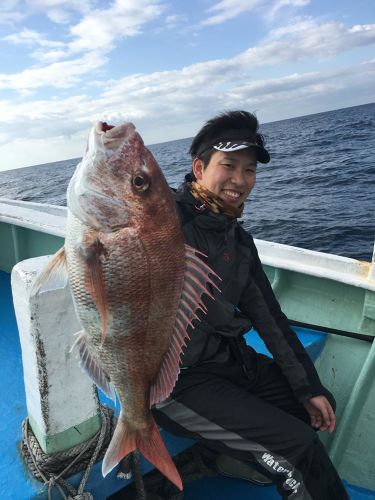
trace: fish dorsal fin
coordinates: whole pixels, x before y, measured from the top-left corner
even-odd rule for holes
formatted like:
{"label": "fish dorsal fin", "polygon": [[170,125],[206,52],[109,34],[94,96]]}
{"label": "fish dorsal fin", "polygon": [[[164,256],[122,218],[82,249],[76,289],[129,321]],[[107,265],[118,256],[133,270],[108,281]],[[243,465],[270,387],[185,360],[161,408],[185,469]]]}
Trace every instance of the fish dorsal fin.
{"label": "fish dorsal fin", "polygon": [[83,330],[77,333],[77,338],[71,348],[70,353],[76,347],[77,347],[80,360],[80,366],[101,390],[111,399],[116,403],[116,394],[113,386],[111,383],[110,378],[107,374],[99,365],[90,351],[87,333]]}
{"label": "fish dorsal fin", "polygon": [[187,331],[189,326],[194,328],[193,321],[199,319],[197,313],[199,309],[205,314],[207,310],[205,305],[202,300],[202,296],[206,294],[214,300],[212,293],[208,289],[208,284],[220,291],[216,283],[211,279],[210,275],[213,275],[216,279],[221,280],[212,269],[200,259],[199,255],[204,256],[201,252],[185,244],[185,249],[186,269],[179,306],[177,311],[174,325],[174,329],[169,349],[165,355],[159,371],[150,388],[150,406],[158,403],[164,400],[169,396],[176,382],[180,369],[180,361],[182,350],[186,343],[185,339],[189,339]]}

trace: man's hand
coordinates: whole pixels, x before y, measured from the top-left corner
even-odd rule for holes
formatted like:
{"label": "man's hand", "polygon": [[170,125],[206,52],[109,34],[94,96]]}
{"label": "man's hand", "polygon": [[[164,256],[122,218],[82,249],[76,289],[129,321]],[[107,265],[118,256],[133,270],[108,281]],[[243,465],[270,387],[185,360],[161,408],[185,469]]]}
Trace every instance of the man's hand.
{"label": "man's hand", "polygon": [[329,402],[325,396],[324,395],[313,397],[304,403],[303,403],[306,410],[309,413],[311,421],[311,426],[320,430],[320,431],[324,431],[328,430],[331,434],[335,427],[336,420],[334,412]]}

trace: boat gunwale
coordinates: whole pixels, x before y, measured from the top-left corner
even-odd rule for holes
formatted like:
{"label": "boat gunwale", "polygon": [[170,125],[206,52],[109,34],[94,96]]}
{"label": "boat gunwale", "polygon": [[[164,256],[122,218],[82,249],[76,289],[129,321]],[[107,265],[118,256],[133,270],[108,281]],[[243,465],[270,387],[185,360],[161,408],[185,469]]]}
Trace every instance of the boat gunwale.
{"label": "boat gunwale", "polygon": [[[375,291],[375,251],[372,263],[341,256],[259,239],[253,239],[259,251],[260,258],[263,264],[281,270],[299,273],[304,275],[327,279],[371,291]],[[67,207],[56,205],[0,198],[0,222],[22,227],[35,231],[49,234],[60,237],[65,239],[65,232],[67,213]],[[10,206],[16,210],[16,214],[9,213]]]}

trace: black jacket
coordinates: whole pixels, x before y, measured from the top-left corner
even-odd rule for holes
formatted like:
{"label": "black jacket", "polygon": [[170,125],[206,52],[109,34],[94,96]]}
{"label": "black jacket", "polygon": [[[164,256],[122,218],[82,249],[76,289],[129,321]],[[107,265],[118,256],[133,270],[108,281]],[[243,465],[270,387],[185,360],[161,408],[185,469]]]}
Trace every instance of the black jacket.
{"label": "black jacket", "polygon": [[231,356],[248,369],[252,369],[252,364],[256,362],[256,352],[246,346],[243,336],[252,326],[256,329],[287,379],[297,398],[301,401],[326,392],[322,385],[312,362],[296,335],[290,327],[287,317],[283,314],[266,275],[263,270],[253,239],[236,220],[232,220],[225,216],[200,207],[185,185],[174,193],[186,243],[207,255],[207,264],[223,279],[220,283],[221,293],[212,290],[216,300],[204,299],[208,312],[190,333],[190,338],[182,357],[182,367],[186,368],[207,363],[218,363],[228,361]]}

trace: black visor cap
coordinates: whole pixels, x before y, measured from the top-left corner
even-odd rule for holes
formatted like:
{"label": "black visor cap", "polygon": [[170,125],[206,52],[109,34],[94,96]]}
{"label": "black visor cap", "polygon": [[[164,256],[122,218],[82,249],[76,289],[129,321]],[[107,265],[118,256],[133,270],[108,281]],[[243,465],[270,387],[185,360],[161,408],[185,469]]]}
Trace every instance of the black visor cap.
{"label": "black visor cap", "polygon": [[242,129],[237,130],[232,130],[225,132],[218,137],[213,138],[206,141],[203,141],[197,152],[197,157],[199,158],[201,154],[211,149],[224,152],[232,152],[248,148],[252,148],[256,151],[257,161],[264,163],[268,163],[270,160],[270,156],[267,150],[257,142],[257,135],[249,131]]}

